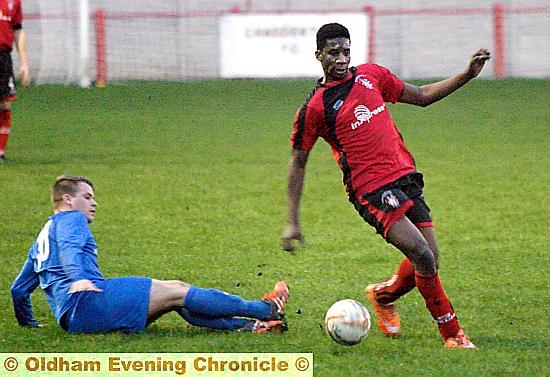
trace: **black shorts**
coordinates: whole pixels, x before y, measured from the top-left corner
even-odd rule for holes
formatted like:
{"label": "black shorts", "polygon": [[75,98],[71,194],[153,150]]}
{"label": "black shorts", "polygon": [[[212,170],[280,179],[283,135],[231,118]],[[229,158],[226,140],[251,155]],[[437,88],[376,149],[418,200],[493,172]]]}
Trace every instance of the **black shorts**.
{"label": "black shorts", "polygon": [[12,61],[11,56],[11,52],[7,51],[0,51],[0,100],[12,100],[16,98],[16,87]]}
{"label": "black shorts", "polygon": [[430,210],[424,199],[422,190],[424,186],[423,177],[421,173],[416,172],[404,176],[399,179],[376,190],[362,195],[355,207],[364,220],[372,226],[384,237],[387,235],[387,231],[403,216],[407,216],[413,224],[420,228],[433,226],[433,221],[430,214]]}

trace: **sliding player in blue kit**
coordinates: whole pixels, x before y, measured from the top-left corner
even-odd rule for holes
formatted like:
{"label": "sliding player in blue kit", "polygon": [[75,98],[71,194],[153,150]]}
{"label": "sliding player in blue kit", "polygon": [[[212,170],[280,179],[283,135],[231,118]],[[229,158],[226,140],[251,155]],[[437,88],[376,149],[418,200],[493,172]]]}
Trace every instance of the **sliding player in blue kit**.
{"label": "sliding player in blue kit", "polygon": [[85,177],[75,176],[61,176],[55,181],[52,191],[52,200],[54,211],[31,247],[21,271],[10,288],[16,317],[21,326],[39,327],[38,321],[34,318],[30,296],[39,285],[44,290],[50,309],[61,327],[69,333],[104,333],[116,331],[131,332],[142,332],[148,325],[166,313],[175,311],[190,324],[214,329],[259,332],[279,332],[287,330],[284,312],[289,293],[287,284],[283,281],[277,282],[273,291],[265,295],[259,301],[249,301],[216,289],[204,289],[178,280],[162,281],[145,277],[123,277],[106,279],[99,270],[97,245],[89,227],[94,219],[97,205],[92,182]]}

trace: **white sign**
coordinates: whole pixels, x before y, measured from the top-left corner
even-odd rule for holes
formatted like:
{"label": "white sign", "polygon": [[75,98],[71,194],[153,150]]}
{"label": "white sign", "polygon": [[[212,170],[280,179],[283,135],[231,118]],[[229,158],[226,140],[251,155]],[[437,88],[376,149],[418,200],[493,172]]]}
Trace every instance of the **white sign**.
{"label": "white sign", "polygon": [[338,13],[336,14],[311,14],[227,15],[221,18],[220,31],[221,51],[220,58],[221,76],[229,78],[260,77],[268,78],[283,77],[319,77],[323,75],[320,63],[315,57],[316,43],[316,32],[324,24],[335,22],[340,23],[349,29],[351,38],[351,67],[367,62],[367,15],[358,13]]}

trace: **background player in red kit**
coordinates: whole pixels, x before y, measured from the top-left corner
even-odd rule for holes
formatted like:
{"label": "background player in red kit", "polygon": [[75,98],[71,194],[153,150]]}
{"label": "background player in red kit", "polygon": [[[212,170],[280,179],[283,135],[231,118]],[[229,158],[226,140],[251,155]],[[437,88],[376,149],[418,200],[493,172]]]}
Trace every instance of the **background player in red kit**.
{"label": "background player in red kit", "polygon": [[486,48],[475,52],[465,70],[447,79],[420,87],[403,82],[385,68],[374,64],[366,64],[350,68],[350,37],[348,29],[339,24],[327,24],[318,29],[316,58],[322,65],[324,76],[296,113],[293,132],[291,136],[292,151],[288,176],[288,224],[283,234],[283,248],[288,251],[293,250],[293,240],[304,241],[298,218],[299,204],[304,182],[305,168],[309,153],[319,136],[331,146],[335,160],[343,173],[343,180],[349,199],[364,220],[371,225],[391,244],[400,250],[405,256],[395,275],[383,282],[366,286],[366,293],[377,313],[377,323],[382,332],[391,336],[400,334],[400,319],[396,311],[394,302],[408,292],[417,287],[438,327],[447,348],[477,348],[463,332],[438,276],[438,248],[430,212],[422,193],[424,182],[384,102],[400,102],[423,106],[427,106],[454,92],[479,74],[490,55]]}
{"label": "background player in red kit", "polygon": [[0,163],[5,161],[5,152],[8,140],[11,130],[11,110],[10,101],[16,99],[15,77],[14,76],[11,55],[12,47],[15,42],[21,63],[20,72],[22,86],[28,86],[30,82],[28,63],[26,52],[25,36],[22,26],[23,18],[21,4],[21,0],[0,0]]}

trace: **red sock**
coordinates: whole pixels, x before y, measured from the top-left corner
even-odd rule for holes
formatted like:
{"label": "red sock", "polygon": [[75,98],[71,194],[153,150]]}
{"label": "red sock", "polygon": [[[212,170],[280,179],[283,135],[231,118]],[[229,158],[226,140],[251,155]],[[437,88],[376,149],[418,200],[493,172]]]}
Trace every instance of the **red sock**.
{"label": "red sock", "polygon": [[6,149],[9,136],[11,129],[11,110],[0,110],[0,154],[4,153]]}
{"label": "red sock", "polygon": [[442,286],[438,273],[432,276],[423,276],[418,273],[415,273],[416,279],[416,286],[424,298],[426,305],[432,316],[438,325],[440,332],[444,339],[455,336],[460,329],[459,323],[452,306]]}
{"label": "red sock", "polygon": [[414,268],[409,259],[405,258],[401,263],[393,276],[382,283],[385,287],[376,291],[376,301],[382,304],[392,303],[416,287]]}

